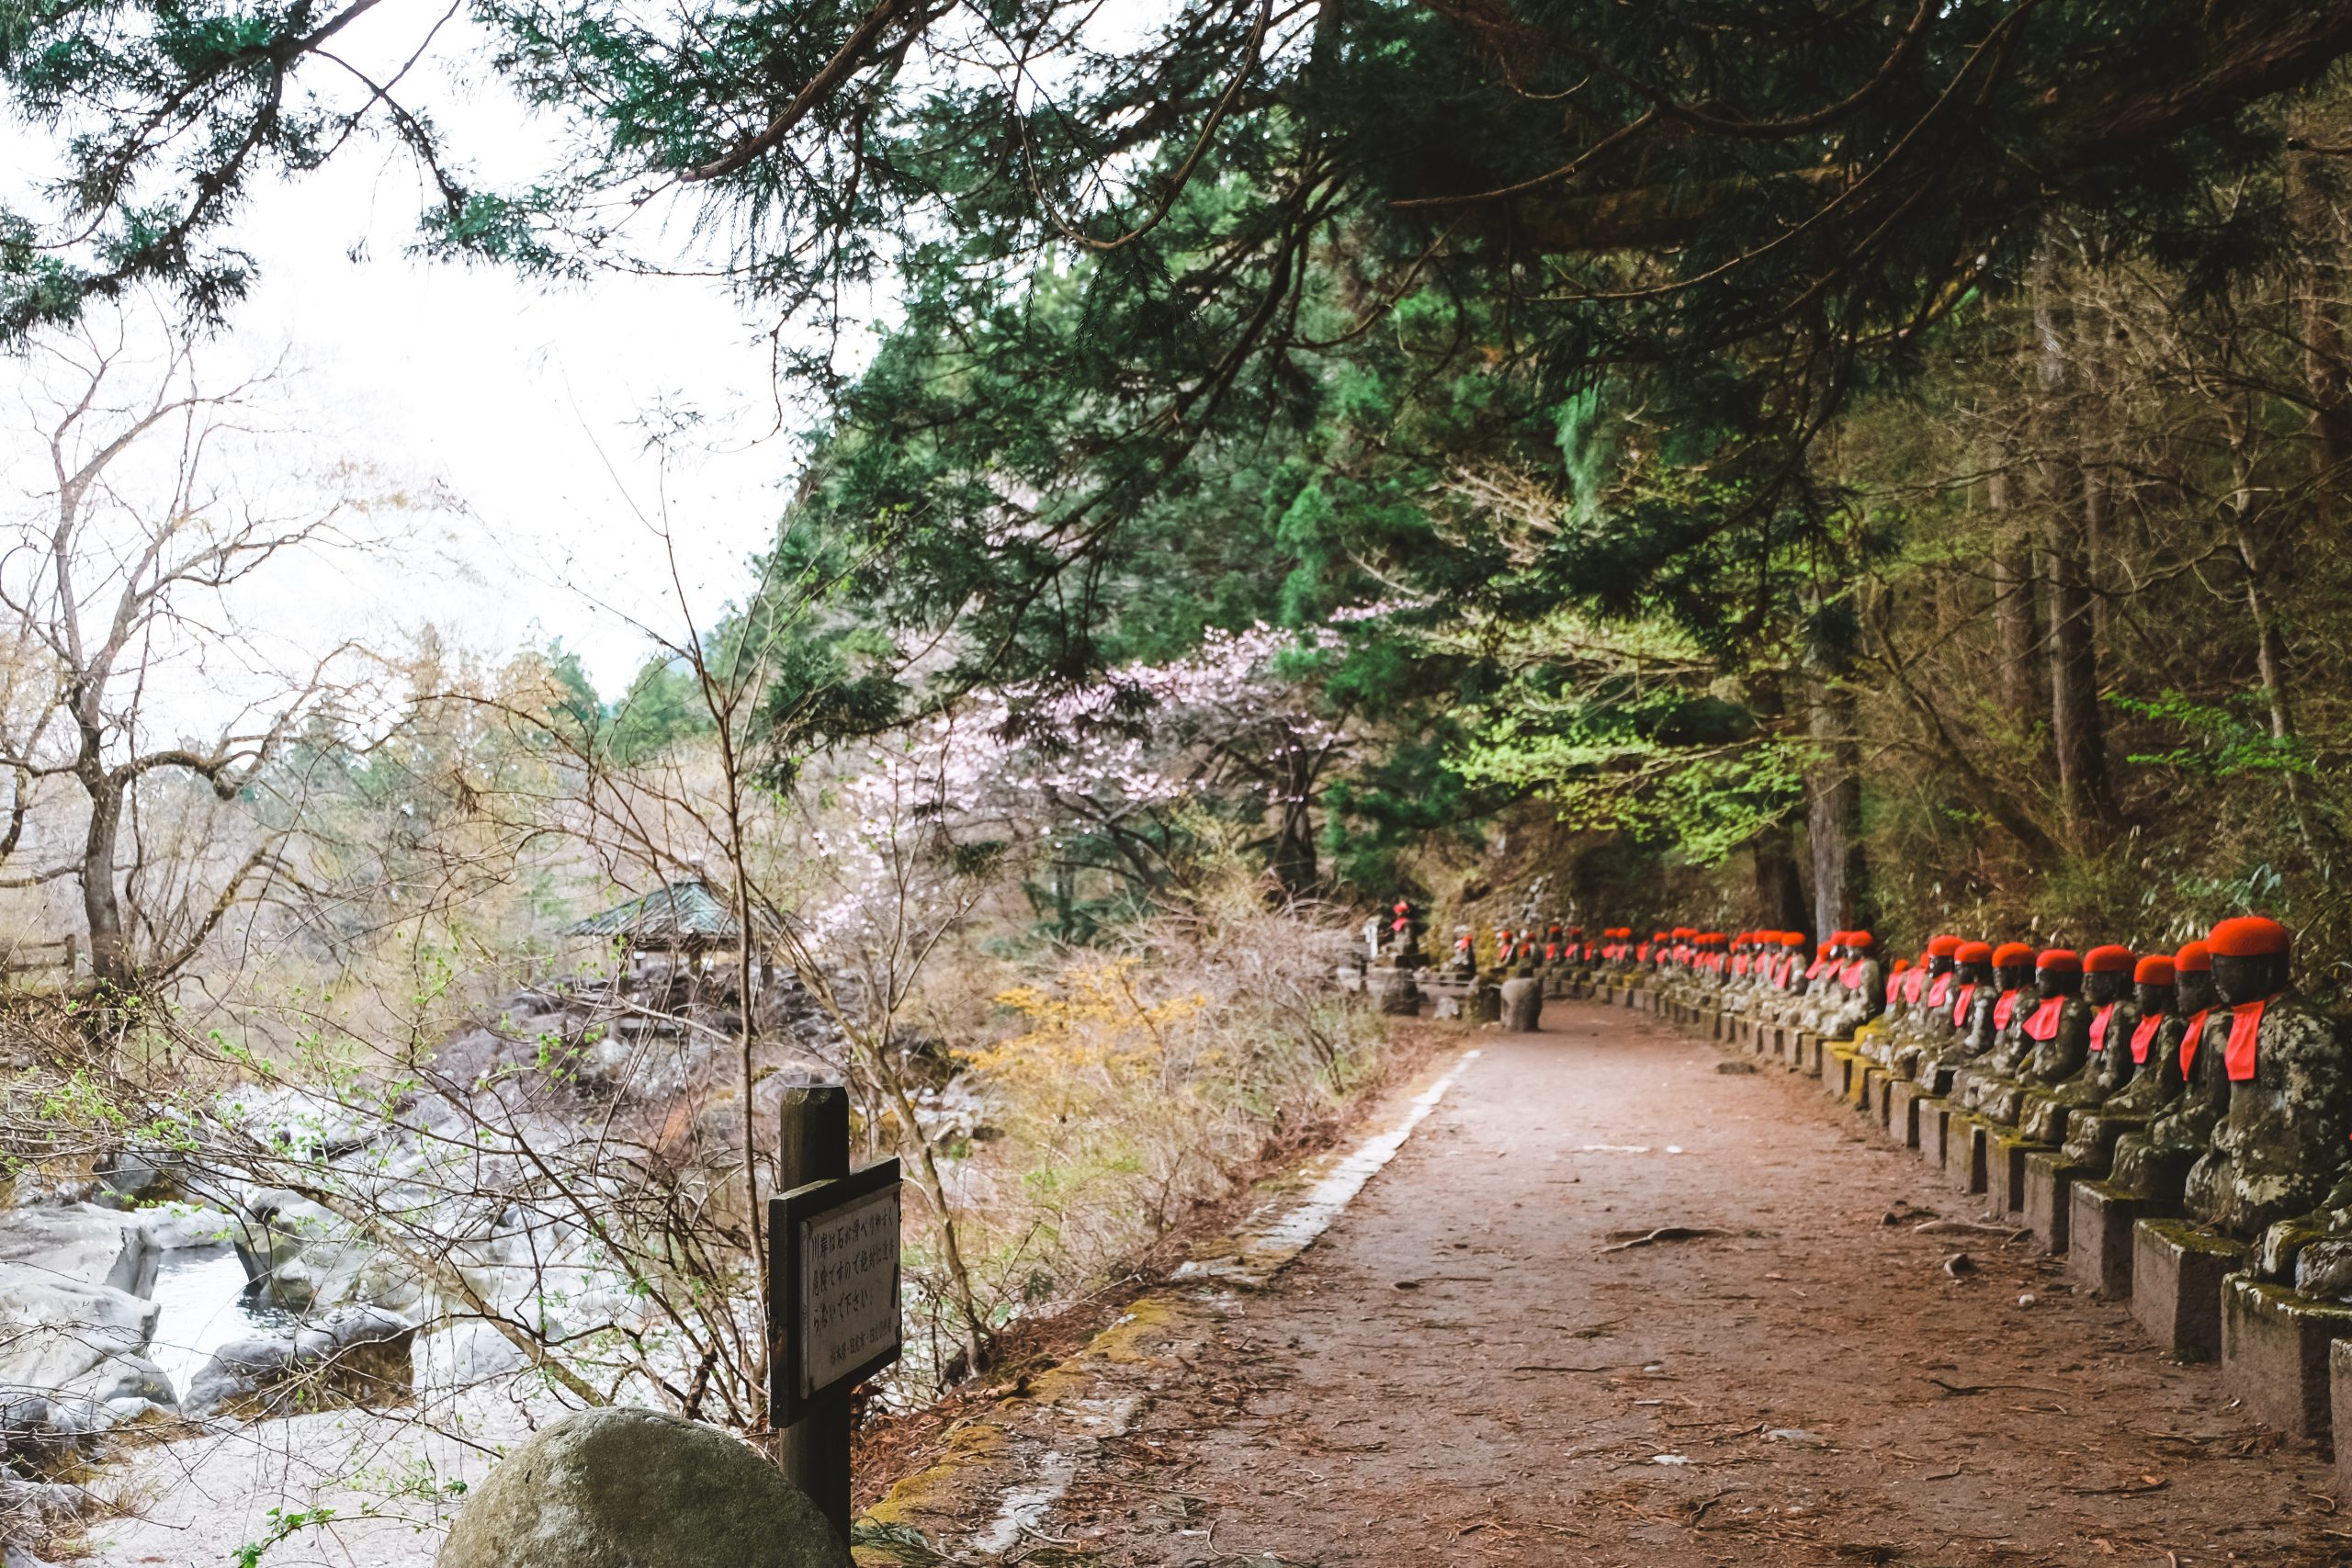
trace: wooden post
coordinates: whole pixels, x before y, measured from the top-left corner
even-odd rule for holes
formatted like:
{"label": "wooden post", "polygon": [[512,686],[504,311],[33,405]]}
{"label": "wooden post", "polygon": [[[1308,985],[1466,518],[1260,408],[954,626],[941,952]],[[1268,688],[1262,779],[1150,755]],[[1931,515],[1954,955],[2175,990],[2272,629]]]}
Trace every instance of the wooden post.
{"label": "wooden post", "polygon": [[[821,1397],[814,1412],[781,1432],[780,1457],[783,1472],[833,1526],[846,1548],[851,1526],[850,1390],[845,1386]],[[846,1177],[850,1170],[849,1103],[844,1086],[809,1085],[786,1089],[781,1100],[778,1190],[788,1190],[815,1181]],[[779,1309],[774,1254],[796,1239],[778,1232],[778,1204],[771,1203],[768,1238],[770,1252],[770,1365],[781,1365],[775,1348],[793,1326],[774,1320]],[[772,1409],[782,1403],[771,1393]]]}

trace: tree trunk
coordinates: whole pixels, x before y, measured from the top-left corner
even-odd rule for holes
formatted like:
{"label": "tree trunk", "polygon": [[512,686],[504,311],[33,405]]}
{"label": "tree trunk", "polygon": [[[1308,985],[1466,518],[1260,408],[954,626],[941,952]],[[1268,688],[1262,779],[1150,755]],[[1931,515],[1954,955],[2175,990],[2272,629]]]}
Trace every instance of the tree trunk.
{"label": "tree trunk", "polygon": [[1757,911],[1760,921],[1766,929],[1790,930],[1804,928],[1808,919],[1808,902],[1794,850],[1793,826],[1783,820],[1765,829],[1751,844]]}
{"label": "tree trunk", "polygon": [[2288,214],[2300,251],[2294,289],[2312,413],[2314,514],[2324,525],[2334,527],[2352,517],[2346,491],[2352,490],[2352,370],[2347,370],[2345,336],[2338,302],[2342,275],[2336,211],[2338,174],[2330,158],[2307,152],[2290,152],[2286,160]]}
{"label": "tree trunk", "polygon": [[2038,394],[2032,418],[2042,457],[2039,485],[2050,615],[2049,689],[2052,736],[2062,803],[2069,827],[2093,846],[2104,840],[2113,813],[2098,706],[2098,674],[2087,557],[2089,498],[2079,452],[2081,379],[2069,354],[2074,333],[2050,252],[2045,250],[2035,265],[2032,288]]}
{"label": "tree trunk", "polygon": [[1295,896],[1306,896],[1315,888],[1320,873],[1312,811],[1315,761],[1307,745],[1295,739],[1280,772],[1282,798],[1277,802],[1279,822],[1271,866],[1282,889]]}
{"label": "tree trunk", "polygon": [[2076,494],[2062,494],[2047,513],[2051,590],[2052,654],[2050,661],[2052,728],[2061,796],[2070,824],[2095,840],[2104,838],[2112,816],[2112,792],[2106,764],[2103,729],[2098,705],[2098,674]]}
{"label": "tree trunk", "polygon": [[134,980],[116,881],[117,853],[123,803],[123,789],[99,771],[82,769],[80,779],[91,800],[82,862],[82,885],[94,976],[103,985],[128,987]]}
{"label": "tree trunk", "polygon": [[1853,737],[1853,700],[1850,693],[1825,679],[1810,682],[1808,728],[1818,760],[1807,774],[1808,824],[1814,874],[1814,929],[1816,936],[1857,926],[1864,892],[1865,868],[1860,837],[1860,749]]}
{"label": "tree trunk", "polygon": [[[1766,929],[1800,930],[1807,924],[1809,903],[1795,850],[1793,823],[1782,818],[1764,828],[1750,844],[1757,915]],[[1746,703],[1760,734],[1770,734],[1782,728],[1788,714],[1782,674],[1770,668],[1751,673],[1746,682]]]}
{"label": "tree trunk", "polygon": [[2015,477],[2005,468],[1997,468],[1988,479],[1987,502],[1996,525],[1992,573],[2001,703],[2007,714],[2021,722],[2039,709],[2042,685],[2035,602],[2036,587],[2030,543],[2017,514]]}
{"label": "tree trunk", "polygon": [[[2230,506],[2234,543],[2245,573],[2245,596],[2256,639],[2258,674],[2262,683],[2270,735],[2282,744],[2295,739],[2296,726],[2290,687],[2287,646],[2271,590],[2273,554],[2253,526],[2254,479],[2245,421],[2231,423],[2234,482]],[[2313,840],[2313,825],[2296,773],[2290,769],[2280,773],[2290,813],[2306,845]]]}

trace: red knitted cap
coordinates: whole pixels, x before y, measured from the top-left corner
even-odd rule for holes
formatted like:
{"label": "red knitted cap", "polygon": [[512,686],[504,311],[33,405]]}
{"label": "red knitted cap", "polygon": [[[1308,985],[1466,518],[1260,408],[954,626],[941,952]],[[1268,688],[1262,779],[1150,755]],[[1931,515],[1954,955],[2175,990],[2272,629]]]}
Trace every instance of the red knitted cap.
{"label": "red knitted cap", "polygon": [[2167,987],[2176,984],[2176,969],[2174,958],[2163,955],[2152,955],[2139,960],[2133,975],[2135,984]]}
{"label": "red knitted cap", "polygon": [[1872,951],[1875,947],[1874,934],[1867,931],[1858,931],[1848,933],[1848,940],[1846,945],[1865,952]]}
{"label": "red knitted cap", "polygon": [[1963,964],[1990,964],[1995,956],[1992,945],[1983,941],[1961,942],[1953,955],[1956,962]]}
{"label": "red knitted cap", "polygon": [[2059,974],[2081,974],[2084,967],[2082,957],[2072,950],[2054,948],[2041,951],[2035,960],[2036,969]]}
{"label": "red knitted cap", "polygon": [[1951,935],[1939,935],[1931,939],[1927,950],[1930,957],[1942,958],[1955,958],[1963,943],[1960,938]]}
{"label": "red knitted cap", "polygon": [[1781,933],[1781,944],[1787,948],[1802,948],[1804,944],[1804,938],[1802,932],[1788,931]]}
{"label": "red knitted cap", "polygon": [[1996,968],[2021,967],[2030,964],[2034,957],[2033,950],[2027,944],[2020,942],[2007,942],[1994,950],[1991,955],[1991,961]]}
{"label": "red knitted cap", "polygon": [[2180,948],[2175,957],[2176,974],[2211,973],[2211,954],[2208,942],[2200,941],[2193,941]]}
{"label": "red knitted cap", "polygon": [[2120,974],[2132,972],[2135,962],[2134,954],[2129,948],[2116,944],[2108,944],[2093,948],[2082,956],[2082,969],[2086,974]]}
{"label": "red knitted cap", "polygon": [[2211,953],[2216,957],[2246,958],[2288,954],[2291,947],[2291,934],[2278,921],[2259,916],[2242,916],[2224,920],[2214,928],[2206,942]]}
{"label": "red knitted cap", "polygon": [[1894,962],[1890,974],[1903,974],[1912,967],[1910,960],[1898,958]]}

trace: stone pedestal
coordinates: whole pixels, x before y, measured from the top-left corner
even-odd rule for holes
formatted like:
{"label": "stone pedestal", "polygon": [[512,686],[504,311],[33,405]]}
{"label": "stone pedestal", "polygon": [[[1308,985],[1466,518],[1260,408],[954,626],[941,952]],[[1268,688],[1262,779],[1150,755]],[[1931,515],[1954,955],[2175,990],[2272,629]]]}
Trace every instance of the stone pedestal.
{"label": "stone pedestal", "polygon": [[1543,1004],[1541,982],[1531,976],[1514,976],[1504,981],[1499,988],[1500,1021],[1506,1032],[1517,1033],[1533,1032],[1538,1030]]}
{"label": "stone pedestal", "polygon": [[1375,968],[1368,972],[1367,985],[1377,1010],[1383,1014],[1399,1016],[1415,1016],[1419,1009],[1419,993],[1409,972],[1391,966]]}
{"label": "stone pedestal", "polygon": [[1919,1149],[1923,1145],[1920,1111],[1923,1097],[1917,1085],[1908,1080],[1895,1080],[1890,1083],[1886,1122],[1889,1134],[1898,1144],[1907,1148]]}
{"label": "stone pedestal", "polygon": [[2094,1180],[2105,1174],[2105,1167],[2069,1163],[2058,1148],[2031,1149],[2025,1157],[2022,1218],[2044,1249],[2053,1254],[2069,1252],[2071,1240],[2072,1190],[2076,1182]]}
{"label": "stone pedestal", "polygon": [[2099,1179],[2075,1180],[2069,1191],[2067,1275],[2077,1289],[2111,1301],[2132,1297],[2136,1223],[2143,1219],[2177,1217],[2178,1204],[2126,1192]]}
{"label": "stone pedestal", "polygon": [[1878,1101],[1878,1086],[1884,1077],[1884,1071],[1848,1045],[1839,1043],[1827,1048],[1846,1051],[1850,1057],[1846,1099],[1849,1105],[1867,1114]]}
{"label": "stone pedestal", "polygon": [[1985,1190],[1996,1215],[2023,1213],[2026,1161],[2030,1153],[2045,1151],[2055,1154],[2055,1148],[2030,1143],[2013,1128],[1988,1123],[1985,1132]]}
{"label": "stone pedestal", "polygon": [[1915,1114],[1919,1133],[1919,1146],[1923,1159],[1939,1169],[1943,1164],[1951,1109],[1948,1100],[1924,1093],[1924,1086],[1920,1086],[1922,1090],[1917,1101]]}
{"label": "stone pedestal", "polygon": [[1946,1123],[1943,1149],[1943,1169],[1947,1179],[1962,1193],[1976,1194],[1987,1191],[1985,1125],[1971,1113],[1951,1111]]}
{"label": "stone pedestal", "polygon": [[[2332,1429],[2352,1433],[2352,1340],[2338,1339],[2330,1346]],[[2352,1499],[2352,1436],[2335,1444],[2338,1501]]]}
{"label": "stone pedestal", "polygon": [[[1819,1056],[1819,1077],[1826,1093],[1835,1098],[1843,1099],[1848,1095],[1857,1059],[1850,1051],[1833,1047],[1826,1047],[1821,1050]],[[1804,1049],[1804,1042],[1800,1039],[1800,1050]]]}
{"label": "stone pedestal", "polygon": [[2133,1316],[2165,1353],[2182,1361],[2210,1360],[2220,1354],[2222,1280],[2240,1267],[2244,1252],[2238,1246],[2179,1219],[2143,1219],[2134,1225],[2132,1301]]}
{"label": "stone pedestal", "polygon": [[2328,1438],[2333,1427],[2330,1360],[2334,1343],[2352,1337],[2352,1306],[2302,1300],[2286,1286],[2263,1282],[2239,1272],[2225,1279],[2222,1293],[2221,1350],[2223,1388],[2256,1420],[2298,1439]]}

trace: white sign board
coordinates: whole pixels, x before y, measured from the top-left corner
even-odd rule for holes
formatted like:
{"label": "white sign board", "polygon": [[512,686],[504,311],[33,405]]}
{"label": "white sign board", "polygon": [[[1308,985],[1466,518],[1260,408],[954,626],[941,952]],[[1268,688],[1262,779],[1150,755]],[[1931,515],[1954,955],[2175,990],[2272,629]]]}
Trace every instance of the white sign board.
{"label": "white sign board", "polygon": [[853,1376],[898,1346],[900,1322],[899,1271],[901,1225],[899,1188],[895,1184],[799,1221],[797,1241],[800,1267],[798,1391],[803,1399]]}

